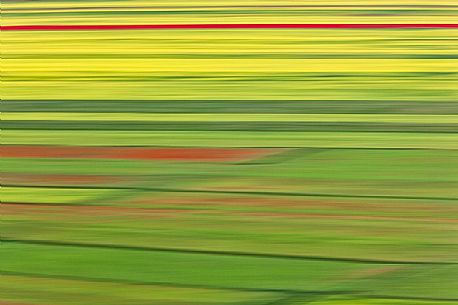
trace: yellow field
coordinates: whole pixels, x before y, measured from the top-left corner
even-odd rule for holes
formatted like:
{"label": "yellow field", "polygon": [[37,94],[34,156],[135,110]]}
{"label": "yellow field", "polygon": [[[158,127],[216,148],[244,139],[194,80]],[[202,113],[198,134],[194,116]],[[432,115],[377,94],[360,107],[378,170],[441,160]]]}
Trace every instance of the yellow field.
{"label": "yellow field", "polygon": [[185,99],[267,99],[279,97],[283,99],[380,99],[453,100],[458,97],[456,85],[457,80],[453,40],[455,30],[217,30],[160,31],[94,31],[54,32],[5,32],[3,38],[3,95],[8,99]]}

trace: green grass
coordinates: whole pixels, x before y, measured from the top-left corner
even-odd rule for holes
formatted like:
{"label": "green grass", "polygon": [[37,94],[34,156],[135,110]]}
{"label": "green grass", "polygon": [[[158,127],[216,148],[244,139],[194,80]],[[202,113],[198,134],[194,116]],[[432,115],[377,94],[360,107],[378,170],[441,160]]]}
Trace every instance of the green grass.
{"label": "green grass", "polygon": [[123,199],[122,194],[110,200],[97,201],[98,207],[94,209],[87,207],[56,207],[50,212],[47,207],[23,206],[19,215],[14,207],[5,206],[1,226],[4,238],[44,240],[127,246],[171,248],[189,250],[228,251],[281,255],[316,256],[320,257],[398,261],[457,262],[453,216],[457,212],[454,202],[395,200],[325,198],[317,197],[300,198],[264,196],[133,192]]}
{"label": "green grass", "polygon": [[366,287],[370,287],[372,294],[379,295],[406,296],[423,298],[452,299],[456,302],[458,297],[458,286],[456,279],[458,269],[456,265],[450,265],[448,266],[437,266],[432,268],[424,266],[418,266],[402,271],[398,274],[394,273],[388,273],[375,277],[363,279],[361,281],[350,284],[350,288]]}
{"label": "green grass", "polygon": [[12,243],[3,244],[1,256],[3,271],[21,273],[52,275],[58,277],[70,276],[80,278],[141,282],[152,284],[157,283],[167,283],[179,285],[197,285],[226,288],[290,290],[311,291],[315,290],[324,291],[336,290],[355,273],[362,272],[376,268],[383,268],[383,265],[334,262],[324,262],[232,256],[128,250],[36,245]]}
{"label": "green grass", "polygon": [[[4,188],[4,201],[39,203],[47,202],[120,207],[120,210],[94,211],[81,207],[74,211],[56,207],[51,214],[45,207],[22,207],[23,214],[5,213],[2,224],[2,231],[6,237],[20,239],[30,235],[34,239],[89,242],[94,243],[215,250],[354,258],[417,261],[455,261],[454,228],[455,204],[458,200],[456,170],[457,154],[451,150],[399,150],[349,149],[311,150],[305,149],[279,155],[277,160],[261,159],[250,165],[233,164],[111,160],[37,159],[3,159],[4,183],[8,184],[8,175],[21,175],[23,188]],[[75,189],[43,188],[26,188],[38,184],[52,186],[52,182],[29,180],[29,174],[89,175],[105,175],[125,178],[111,189],[105,184],[100,184],[101,189],[86,189],[78,184]],[[160,189],[177,192],[160,193]],[[64,186],[71,187],[73,183],[67,182]]]}
{"label": "green grass", "polygon": [[2,292],[2,300],[6,302],[33,302],[33,304],[56,305],[64,303],[74,305],[85,305],[89,303],[96,303],[102,305],[147,305],[151,304],[164,305],[208,305],[219,304],[230,305],[234,304],[241,305],[259,305],[269,301],[282,298],[283,294],[277,293],[240,291],[217,289],[193,288],[153,285],[140,285],[124,283],[110,282],[87,281],[72,279],[51,278],[46,276],[38,277],[31,277],[7,275],[2,275],[3,280],[0,284]]}
{"label": "green grass", "polygon": [[[257,291],[306,292],[318,291],[327,292],[352,292],[399,297],[451,299],[456,298],[456,293],[448,286],[453,280],[456,273],[456,266],[439,266],[382,265],[373,263],[329,262],[321,261],[294,260],[277,258],[260,258],[237,256],[130,250],[126,249],[113,249],[6,243],[1,254],[2,262],[2,271],[8,274],[41,275],[49,277],[99,281],[151,284],[161,283],[178,286],[197,286],[221,289],[236,289]],[[404,278],[411,278],[409,286],[403,286]]]}
{"label": "green grass", "polygon": [[185,122],[143,122],[121,121],[109,122],[111,121],[2,121],[3,128],[9,130],[86,130],[99,131],[103,130],[138,131],[187,131],[191,130],[196,131],[241,131],[262,132],[276,131],[289,132],[293,131],[322,132],[389,132],[393,133],[397,132],[430,133],[455,133],[458,128],[458,124],[444,124],[440,123],[428,124],[370,123],[325,123],[319,122],[315,123],[303,122],[200,122],[193,123]]}

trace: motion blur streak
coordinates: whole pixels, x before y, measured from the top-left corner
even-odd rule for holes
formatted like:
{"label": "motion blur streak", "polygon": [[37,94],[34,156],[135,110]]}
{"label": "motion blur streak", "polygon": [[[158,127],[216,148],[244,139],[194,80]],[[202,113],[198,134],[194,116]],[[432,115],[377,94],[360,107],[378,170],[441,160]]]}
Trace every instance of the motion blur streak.
{"label": "motion blur streak", "polygon": [[21,31],[68,30],[128,30],[151,29],[309,29],[337,29],[341,28],[346,29],[380,29],[395,28],[393,29],[404,28],[458,28],[458,24],[165,24],[159,25],[146,24],[142,25],[38,25],[16,26],[5,26],[1,28],[4,31]]}
{"label": "motion blur streak", "polygon": [[458,169],[457,2],[449,0],[345,0],[231,0],[178,0],[24,1],[6,0],[2,2],[2,156],[0,283],[0,304],[17,305],[443,305],[458,304]]}

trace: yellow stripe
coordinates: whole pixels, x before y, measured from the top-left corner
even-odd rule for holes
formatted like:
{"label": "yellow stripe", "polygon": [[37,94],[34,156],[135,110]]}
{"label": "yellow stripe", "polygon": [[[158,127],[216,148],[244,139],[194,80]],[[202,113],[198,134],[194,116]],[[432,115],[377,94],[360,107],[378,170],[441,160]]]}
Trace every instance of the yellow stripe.
{"label": "yellow stripe", "polygon": [[145,113],[66,113],[44,112],[33,112],[29,113],[17,112],[4,112],[2,115],[2,120],[7,121],[28,121],[26,120],[51,121],[139,121],[162,122],[358,122],[391,123],[428,123],[433,124],[444,123],[458,123],[458,115],[408,115],[386,114],[226,114],[216,114],[212,113],[202,114],[167,114]]}

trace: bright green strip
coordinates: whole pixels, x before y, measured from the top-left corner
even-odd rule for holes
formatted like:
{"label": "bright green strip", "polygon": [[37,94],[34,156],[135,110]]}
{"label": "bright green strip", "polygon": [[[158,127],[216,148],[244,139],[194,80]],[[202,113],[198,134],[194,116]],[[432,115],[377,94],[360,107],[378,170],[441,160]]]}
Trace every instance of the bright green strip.
{"label": "bright green strip", "polygon": [[38,203],[69,203],[85,201],[109,194],[109,193],[113,193],[113,190],[96,189],[70,189],[48,188],[38,188],[16,187],[2,187],[1,194],[2,192],[2,202]]}
{"label": "bright green strip", "polygon": [[22,112],[6,112],[2,114],[2,120],[9,121],[13,120],[18,121],[30,120],[73,121],[141,121],[164,122],[271,122],[364,122],[387,123],[458,123],[458,115],[407,115],[385,114],[259,114],[255,113],[251,114],[230,113],[220,114],[161,114],[139,113],[67,113],[45,112],[34,112],[30,113]]}
{"label": "bright green strip", "polygon": [[218,147],[325,147],[346,148],[350,147],[357,148],[420,148],[443,149],[458,149],[458,134],[428,134],[406,133],[362,132],[212,132],[143,132],[113,131],[47,131],[3,130],[2,135],[2,141],[3,145],[21,144],[66,145],[103,146],[119,146],[140,145],[151,146]]}

